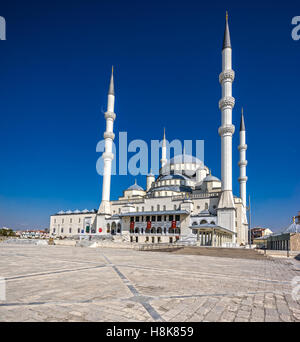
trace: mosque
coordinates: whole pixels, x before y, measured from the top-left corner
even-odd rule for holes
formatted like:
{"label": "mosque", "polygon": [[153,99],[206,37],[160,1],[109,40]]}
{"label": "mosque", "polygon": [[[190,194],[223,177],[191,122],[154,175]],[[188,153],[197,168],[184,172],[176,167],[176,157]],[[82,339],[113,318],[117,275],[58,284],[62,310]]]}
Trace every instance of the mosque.
{"label": "mosque", "polygon": [[69,211],[65,212],[61,211],[50,217],[50,232],[51,236],[73,237],[78,236],[105,236],[109,235],[122,236],[123,240],[133,243],[194,243],[204,246],[213,246],[234,247],[248,244],[248,231],[246,193],[246,168],[247,164],[246,155],[247,150],[244,117],[242,112],[239,132],[240,142],[238,148],[240,156],[239,166],[240,170],[239,184],[240,188],[240,196],[234,196],[232,190],[232,137],[236,128],[232,123],[232,110],[236,101],[232,96],[232,86],[235,76],[232,66],[232,51],[227,13],[222,51],[222,71],[219,76],[219,80],[222,90],[222,97],[219,102],[219,107],[221,114],[221,125],[218,130],[221,140],[221,179],[212,175],[208,167],[204,165],[202,161],[188,154],[177,155],[168,161],[167,156],[167,144],[165,132],[162,143],[162,151],[161,166],[157,177],[150,173],[146,177],[146,190],[136,183],[123,191],[123,195],[117,200],[110,200],[111,170],[114,156],[112,147],[114,138],[113,127],[116,116],[114,112],[115,97],[113,73],[112,72],[109,88],[107,110],[104,115],[106,122],[106,131],[104,132],[105,150],[102,156],[104,164],[102,200],[98,210]]}

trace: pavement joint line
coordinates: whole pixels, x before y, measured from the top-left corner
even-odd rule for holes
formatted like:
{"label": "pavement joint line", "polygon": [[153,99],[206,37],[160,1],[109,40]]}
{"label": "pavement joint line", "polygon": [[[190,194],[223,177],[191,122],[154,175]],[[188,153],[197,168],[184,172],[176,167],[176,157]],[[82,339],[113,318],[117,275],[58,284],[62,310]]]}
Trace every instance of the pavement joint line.
{"label": "pavement joint line", "polygon": [[97,265],[99,266],[86,267],[74,269],[70,269],[54,271],[44,272],[32,274],[22,275],[10,277],[5,277],[4,279],[7,281],[11,281],[20,279],[36,277],[41,276],[46,276],[54,274],[58,274],[62,273],[73,272],[88,270],[92,269],[101,268],[107,267],[107,265]]}
{"label": "pavement joint line", "polygon": [[[106,259],[109,264],[114,270],[118,275],[133,295],[134,297],[143,298],[140,294],[139,292],[130,281],[129,279],[124,276],[122,272],[118,269],[116,265],[113,265],[109,259],[102,253],[102,256]],[[150,303],[142,300],[141,299],[140,303],[153,319],[156,321],[161,320],[159,321],[164,321],[163,319],[158,312],[154,309]]]}
{"label": "pavement joint line", "polygon": [[124,267],[140,269],[143,269],[152,270],[156,272],[170,272],[188,274],[193,274],[201,276],[216,277],[222,277],[226,278],[239,279],[239,280],[244,279],[248,281],[257,281],[271,283],[286,284],[290,285],[290,281],[284,281],[268,279],[256,278],[244,278],[240,276],[221,274],[217,273],[197,272],[189,271],[185,271],[170,269],[161,269],[153,267],[142,266],[130,265],[117,264],[117,266]]}

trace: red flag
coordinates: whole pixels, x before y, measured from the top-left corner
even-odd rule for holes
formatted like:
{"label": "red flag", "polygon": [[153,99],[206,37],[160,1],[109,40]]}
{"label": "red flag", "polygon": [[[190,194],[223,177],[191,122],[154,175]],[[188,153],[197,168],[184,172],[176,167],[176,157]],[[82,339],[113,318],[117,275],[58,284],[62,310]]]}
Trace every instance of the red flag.
{"label": "red flag", "polygon": [[176,221],[172,221],[172,224],[171,228],[176,229]]}
{"label": "red flag", "polygon": [[151,221],[147,221],[147,229],[150,229],[151,227]]}

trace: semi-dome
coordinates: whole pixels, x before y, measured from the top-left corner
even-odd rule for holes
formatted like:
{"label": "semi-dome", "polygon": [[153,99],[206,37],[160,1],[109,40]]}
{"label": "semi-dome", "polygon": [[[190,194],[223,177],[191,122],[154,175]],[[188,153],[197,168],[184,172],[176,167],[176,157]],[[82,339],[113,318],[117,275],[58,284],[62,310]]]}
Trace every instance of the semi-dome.
{"label": "semi-dome", "polygon": [[188,179],[187,177],[181,174],[169,174],[171,175],[166,175],[161,177],[159,180],[159,181],[166,180],[171,180],[175,179],[184,180]]}

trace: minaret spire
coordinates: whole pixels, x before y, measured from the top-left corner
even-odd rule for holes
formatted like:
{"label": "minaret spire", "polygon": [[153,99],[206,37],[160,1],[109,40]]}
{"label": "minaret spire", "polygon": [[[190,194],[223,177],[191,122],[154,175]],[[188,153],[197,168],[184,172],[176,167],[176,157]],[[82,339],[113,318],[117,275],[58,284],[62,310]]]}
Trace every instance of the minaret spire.
{"label": "minaret spire", "polygon": [[225,29],[224,34],[223,45],[222,49],[229,48],[231,48],[230,34],[229,30],[228,17],[228,13],[226,10],[226,14]]}
{"label": "minaret spire", "polygon": [[247,146],[246,141],[246,133],[244,120],[243,107],[242,109],[240,127],[240,144],[238,147],[240,155],[240,159],[238,164],[240,169],[240,176],[238,180],[240,184],[240,196],[242,200],[245,209],[246,207],[246,182],[247,184],[246,168],[247,164],[246,155]]}
{"label": "minaret spire", "polygon": [[165,129],[164,127],[164,132],[162,144],[162,154],[161,163],[161,167],[164,167],[167,163],[167,147],[166,138]]}
{"label": "minaret spire", "polygon": [[114,87],[113,70],[112,66],[112,70],[108,95],[107,110],[104,115],[106,120],[106,131],[104,132],[105,146],[105,150],[102,156],[104,163],[103,181],[102,192],[102,200],[97,214],[102,214],[111,215],[110,198],[111,173],[112,161],[114,157],[112,148],[115,136],[113,132],[113,125],[116,118],[116,114],[114,112],[115,96]]}
{"label": "minaret spire", "polygon": [[243,107],[242,109],[241,119],[240,126],[240,131],[245,131],[245,125],[244,120]]}
{"label": "minaret spire", "polygon": [[109,89],[108,95],[109,94],[114,96],[115,95],[114,88],[114,82],[113,71],[113,67],[112,65],[112,70]]}

